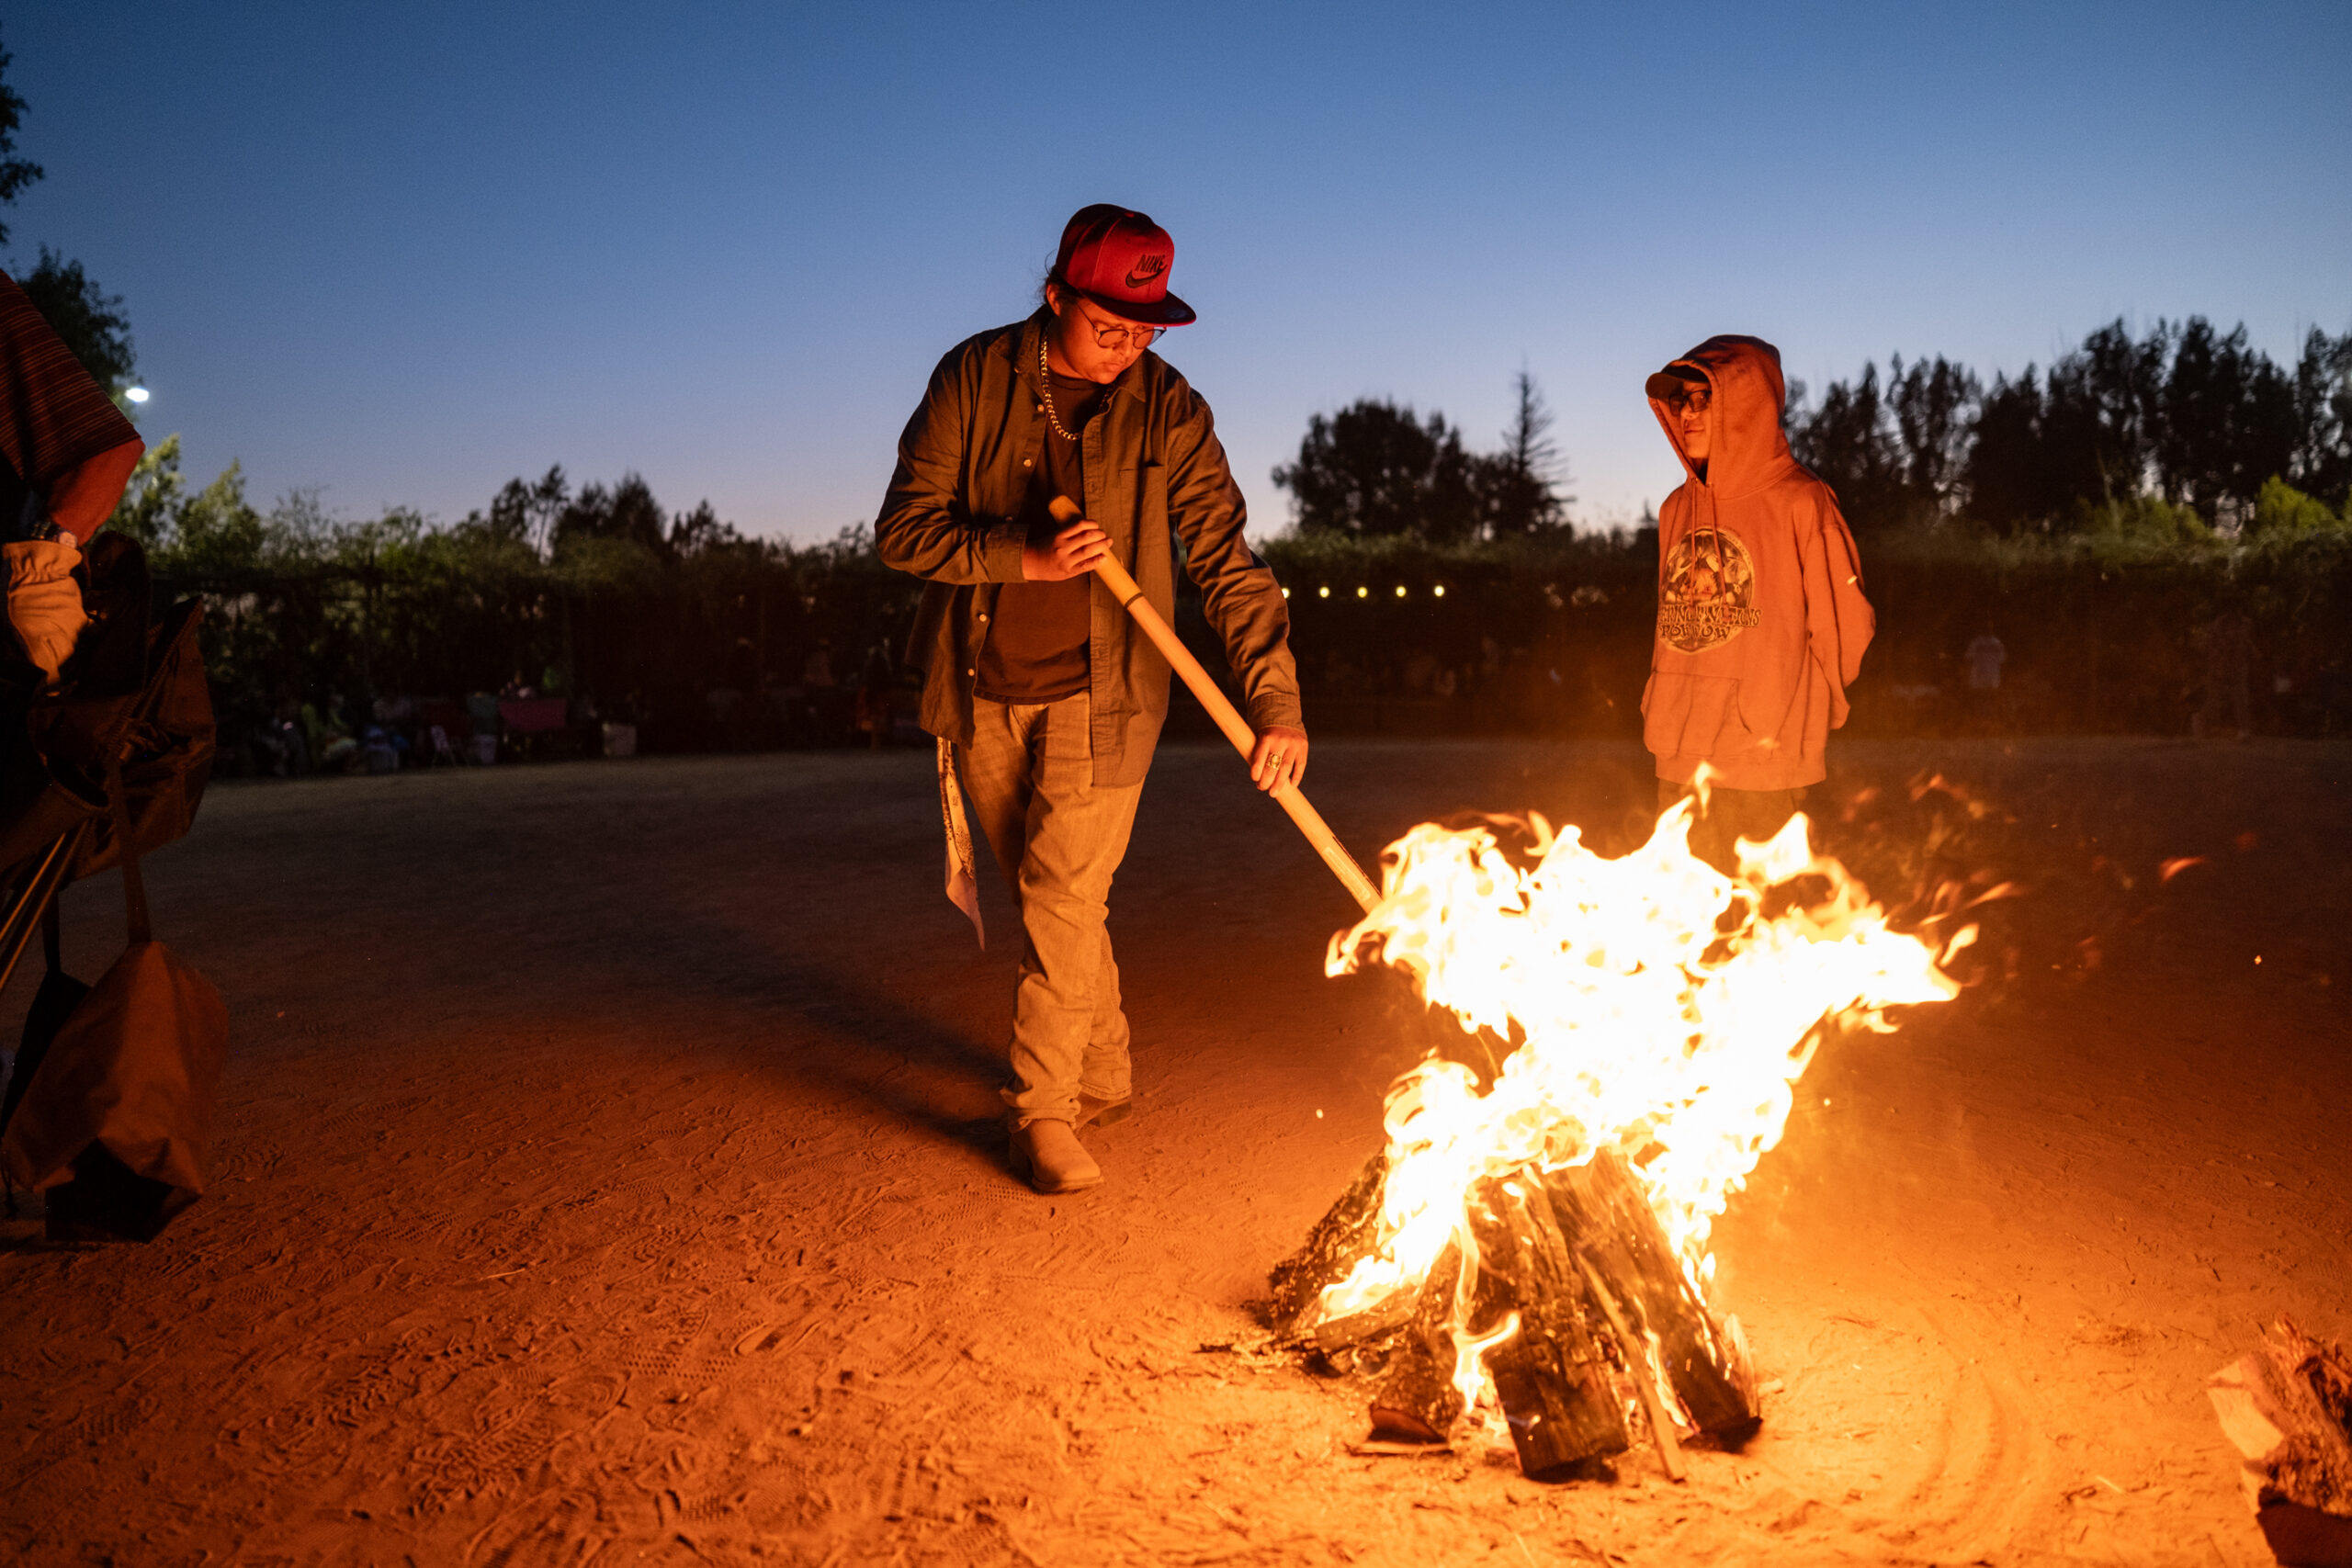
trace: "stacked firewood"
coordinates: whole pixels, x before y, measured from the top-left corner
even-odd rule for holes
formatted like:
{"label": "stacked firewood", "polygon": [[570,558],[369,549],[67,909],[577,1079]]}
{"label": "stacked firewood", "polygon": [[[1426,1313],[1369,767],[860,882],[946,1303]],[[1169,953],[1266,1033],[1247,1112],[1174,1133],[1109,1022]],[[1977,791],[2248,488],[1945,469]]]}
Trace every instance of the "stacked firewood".
{"label": "stacked firewood", "polygon": [[2315,1339],[2281,1316],[2255,1351],[2214,1373],[2207,1391],[2226,1434],[2245,1458],[2241,1478],[2261,1529],[2278,1562],[2301,1568],[2352,1568],[2352,1359],[2339,1347]]}
{"label": "stacked firewood", "polygon": [[[1486,1353],[1487,1366],[1525,1475],[1544,1481],[1589,1474],[1634,1444],[1636,1426],[1645,1426],[1670,1476],[1682,1479],[1679,1426],[1736,1447],[1761,1425],[1755,1374],[1736,1322],[1719,1322],[1690,1282],[1636,1180],[1615,1155],[1603,1152],[1586,1164],[1547,1171],[1525,1168],[1480,1182],[1468,1207],[1477,1276],[1464,1285],[1463,1250],[1451,1243],[1422,1280],[1355,1314],[1323,1321],[1320,1296],[1375,1247],[1387,1158],[1377,1155],[1315,1228],[1299,1252],[1272,1271],[1273,1322],[1280,1337],[1377,1377],[1370,1415],[1375,1438],[1413,1443],[1448,1442],[1471,1416],[1453,1381],[1457,1329],[1482,1337],[1517,1313],[1518,1330]],[[1465,1294],[1471,1305],[1465,1320],[1455,1307]]]}

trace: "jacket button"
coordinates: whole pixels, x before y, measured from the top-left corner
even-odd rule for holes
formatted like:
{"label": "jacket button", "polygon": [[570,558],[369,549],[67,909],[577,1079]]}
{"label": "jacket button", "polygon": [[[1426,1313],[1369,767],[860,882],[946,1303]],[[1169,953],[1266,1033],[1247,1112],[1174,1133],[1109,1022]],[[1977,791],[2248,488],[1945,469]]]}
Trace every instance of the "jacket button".
{"label": "jacket button", "polygon": [[976,669],[967,668],[966,672],[967,677],[972,677],[976,676]]}
{"label": "jacket button", "polygon": [[987,623],[989,618],[989,614],[985,612],[981,612],[977,616],[978,620],[982,623]]}
{"label": "jacket button", "polygon": [[1030,468],[1034,466],[1034,459],[1028,458],[1024,458],[1022,465],[1025,468]]}

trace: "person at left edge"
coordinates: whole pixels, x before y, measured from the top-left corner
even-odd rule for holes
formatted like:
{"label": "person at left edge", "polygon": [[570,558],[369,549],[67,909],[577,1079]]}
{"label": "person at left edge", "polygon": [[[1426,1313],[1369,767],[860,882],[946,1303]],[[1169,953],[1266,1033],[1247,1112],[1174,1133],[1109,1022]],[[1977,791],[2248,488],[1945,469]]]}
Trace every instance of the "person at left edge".
{"label": "person at left edge", "polygon": [[80,547],[105,525],[144,448],[135,431],[12,277],[0,273],[0,539],[6,564],[8,621],[43,683],[55,682],[86,618],[74,571],[80,562]]}
{"label": "person at left edge", "polygon": [[[1080,1126],[1124,1116],[1131,1101],[1129,1032],[1105,922],[1108,897],[1169,704],[1170,666],[1091,570],[1107,554],[1125,565],[1154,608],[1173,620],[1173,539],[1243,689],[1244,708],[1256,737],[1249,771],[1262,790],[1298,781],[1308,754],[1281,587],[1242,538],[1247,515],[1205,401],[1149,344],[1196,313],[1169,289],[1173,240],[1143,213],[1099,203],[1071,217],[1032,316],[970,338],[945,355],[901,438],[897,466],[874,533],[887,564],[929,580],[909,651],[924,671],[921,723],[941,739],[952,857],[957,841],[948,755],[1019,904],[1024,933],[1005,1099],[1014,1166],[1042,1193],[1098,1186],[1102,1170],[1076,1136]],[[1057,494],[1076,502],[1083,515],[1060,525],[1047,513]]]}

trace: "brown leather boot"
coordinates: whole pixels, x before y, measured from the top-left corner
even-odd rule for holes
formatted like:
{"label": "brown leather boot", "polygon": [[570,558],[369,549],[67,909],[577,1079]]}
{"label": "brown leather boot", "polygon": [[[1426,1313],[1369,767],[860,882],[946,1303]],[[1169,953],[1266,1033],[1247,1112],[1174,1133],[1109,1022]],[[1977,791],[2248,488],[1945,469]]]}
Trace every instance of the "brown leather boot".
{"label": "brown leather boot", "polygon": [[1080,1145],[1069,1122],[1059,1120],[1035,1120],[1013,1130],[1010,1153],[1014,1172],[1025,1178],[1037,1192],[1049,1195],[1075,1192],[1099,1186],[1103,1179],[1100,1167]]}

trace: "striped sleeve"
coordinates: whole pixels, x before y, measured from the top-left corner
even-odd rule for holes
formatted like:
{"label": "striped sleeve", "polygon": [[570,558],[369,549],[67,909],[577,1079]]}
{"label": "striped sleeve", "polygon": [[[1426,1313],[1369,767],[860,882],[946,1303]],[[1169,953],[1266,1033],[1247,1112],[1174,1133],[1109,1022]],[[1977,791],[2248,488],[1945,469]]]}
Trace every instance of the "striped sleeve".
{"label": "striped sleeve", "polygon": [[92,457],[139,437],[132,426],[11,277],[0,272],[0,452],[22,480],[43,493],[59,479]]}

